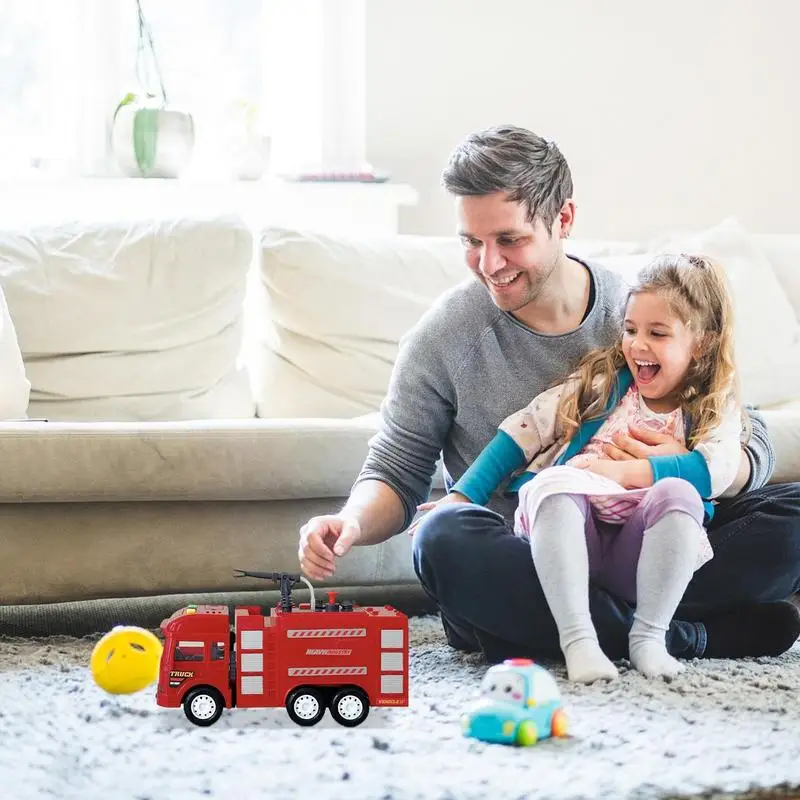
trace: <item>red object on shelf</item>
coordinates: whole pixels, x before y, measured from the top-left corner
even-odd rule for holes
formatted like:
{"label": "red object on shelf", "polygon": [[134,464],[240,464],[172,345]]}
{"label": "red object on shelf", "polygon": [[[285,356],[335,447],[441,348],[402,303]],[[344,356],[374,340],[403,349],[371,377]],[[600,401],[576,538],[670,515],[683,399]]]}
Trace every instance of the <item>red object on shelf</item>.
{"label": "red object on shelf", "polygon": [[296,182],[316,182],[320,183],[329,182],[335,183],[340,182],[383,183],[389,181],[389,176],[383,173],[364,171],[362,172],[356,171],[354,172],[313,172],[292,174],[284,176],[285,179]]}

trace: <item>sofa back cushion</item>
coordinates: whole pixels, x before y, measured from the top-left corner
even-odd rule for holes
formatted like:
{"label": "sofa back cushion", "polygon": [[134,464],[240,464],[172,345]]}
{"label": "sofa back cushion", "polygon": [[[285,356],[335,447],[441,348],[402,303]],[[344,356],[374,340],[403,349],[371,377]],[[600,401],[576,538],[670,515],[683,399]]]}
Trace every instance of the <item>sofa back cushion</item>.
{"label": "sofa back cushion", "polygon": [[795,312],[796,316],[800,321],[800,235],[759,235],[755,238],[769,261]]}
{"label": "sofa back cushion", "polygon": [[16,328],[31,384],[30,415],[57,420],[154,420],[250,417],[255,412],[246,373],[237,365],[242,343],[243,307],[247,275],[253,253],[252,234],[237,217],[220,217],[84,223],[75,222],[0,232],[0,278]]}
{"label": "sofa back cushion", "polygon": [[385,393],[401,336],[411,328],[440,293],[468,277],[460,242],[456,238],[402,235],[359,239],[273,228],[262,233],[260,271],[249,312],[252,316],[253,344],[246,353],[259,417],[352,417],[377,410]]}

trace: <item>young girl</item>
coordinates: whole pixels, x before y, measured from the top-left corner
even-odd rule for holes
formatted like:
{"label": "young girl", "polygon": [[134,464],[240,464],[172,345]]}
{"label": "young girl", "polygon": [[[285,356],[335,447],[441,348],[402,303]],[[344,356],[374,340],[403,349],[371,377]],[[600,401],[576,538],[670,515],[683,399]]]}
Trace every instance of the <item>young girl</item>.
{"label": "young girl", "polygon": [[[629,640],[630,663],[647,676],[674,676],[683,667],[667,653],[664,634],[695,570],[713,556],[703,525],[713,514],[711,499],[719,497],[735,480],[740,462],[743,422],[734,367],[732,310],[723,271],[709,260],[694,256],[662,257],[641,272],[627,299],[622,339],[613,347],[588,354],[573,375],[503,421],[496,436],[443,500],[421,506],[422,510],[453,501],[484,504],[508,477],[507,491],[519,491],[514,533],[529,539],[536,571],[557,626],[570,680],[585,682],[617,676],[617,669],[601,650],[589,613],[588,579],[637,605]],[[672,435],[689,452],[638,459],[615,460],[615,437],[632,423]]]}

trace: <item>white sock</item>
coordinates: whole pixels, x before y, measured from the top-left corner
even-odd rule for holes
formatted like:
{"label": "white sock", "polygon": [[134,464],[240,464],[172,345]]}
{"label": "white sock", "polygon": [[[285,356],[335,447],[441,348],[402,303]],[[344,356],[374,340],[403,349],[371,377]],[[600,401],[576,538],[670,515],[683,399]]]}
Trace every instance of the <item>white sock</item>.
{"label": "white sock", "polygon": [[637,605],[629,638],[629,652],[632,665],[648,677],[673,677],[684,669],[683,665],[667,653],[665,635],[671,620],[695,571],[702,530],[694,518],[682,511],[670,511],[644,532],[642,546],[637,569]]}
{"label": "white sock", "polygon": [[579,508],[568,495],[553,495],[542,501],[533,523],[530,538],[534,564],[545,596],[559,631],[560,645],[565,658],[569,680],[588,683],[601,679],[612,679],[618,676],[617,669],[600,648],[589,610],[589,576],[588,553],[585,537],[585,519]]}

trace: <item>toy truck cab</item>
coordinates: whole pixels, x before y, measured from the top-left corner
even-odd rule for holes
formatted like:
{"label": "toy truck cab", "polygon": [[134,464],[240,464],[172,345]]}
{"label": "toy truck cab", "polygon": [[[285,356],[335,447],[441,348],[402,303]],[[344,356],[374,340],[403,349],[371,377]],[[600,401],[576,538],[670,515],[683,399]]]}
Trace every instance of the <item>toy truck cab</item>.
{"label": "toy truck cab", "polygon": [[489,668],[481,684],[481,696],[462,716],[463,731],[466,736],[490,742],[531,746],[540,739],[552,736],[567,736],[567,720],[558,686],[550,673],[529,659],[508,659],[502,663]]}
{"label": "toy truck cab", "polygon": [[230,632],[229,611],[228,606],[190,605],[176,611],[160,625],[164,638],[164,648],[160,668],[157,692],[157,704],[164,707],[183,707],[187,717],[196,725],[210,725],[218,719],[223,709],[234,705],[232,690],[233,639]]}

